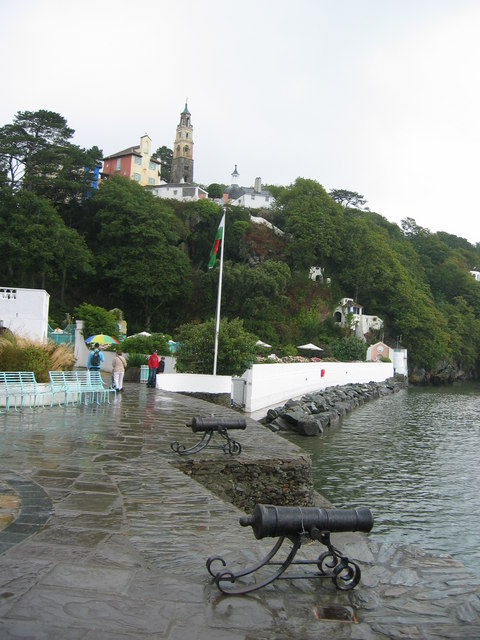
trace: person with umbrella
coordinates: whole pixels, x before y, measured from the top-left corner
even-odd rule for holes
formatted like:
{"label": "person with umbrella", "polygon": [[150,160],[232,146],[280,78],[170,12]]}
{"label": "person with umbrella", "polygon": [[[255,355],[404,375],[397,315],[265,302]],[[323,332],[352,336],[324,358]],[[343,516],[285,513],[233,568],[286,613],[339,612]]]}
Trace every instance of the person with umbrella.
{"label": "person with umbrella", "polygon": [[101,363],[104,362],[104,357],[103,353],[99,349],[99,342],[94,343],[94,348],[89,354],[87,364],[87,370],[100,371]]}

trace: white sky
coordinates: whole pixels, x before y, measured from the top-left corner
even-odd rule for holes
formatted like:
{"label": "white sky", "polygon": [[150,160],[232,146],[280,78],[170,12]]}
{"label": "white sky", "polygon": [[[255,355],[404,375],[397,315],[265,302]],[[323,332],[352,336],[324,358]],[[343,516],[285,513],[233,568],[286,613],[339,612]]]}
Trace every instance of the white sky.
{"label": "white sky", "polygon": [[343,188],[364,194],[371,209],[397,223],[406,216],[432,231],[445,231],[480,243],[480,217],[475,195],[479,172],[480,120],[480,0],[148,0],[103,2],[99,0],[2,0],[0,4],[0,70],[3,89],[0,104],[0,126],[11,122],[18,111],[46,109],[61,113],[75,131],[74,142],[85,147],[96,145],[107,155],[138,143],[142,134],[149,133],[154,148],[164,145],[173,148],[176,127],[187,96],[194,129],[194,179],[201,183],[230,183],[232,170],[237,163],[241,186],[252,186],[257,175],[263,183],[289,185],[299,176],[318,180],[326,189]]}

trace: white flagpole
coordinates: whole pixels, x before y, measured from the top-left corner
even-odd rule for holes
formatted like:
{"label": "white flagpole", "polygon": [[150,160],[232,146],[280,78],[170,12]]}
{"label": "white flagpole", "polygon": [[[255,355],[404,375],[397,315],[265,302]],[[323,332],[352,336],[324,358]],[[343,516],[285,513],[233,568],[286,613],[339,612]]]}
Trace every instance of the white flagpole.
{"label": "white flagpole", "polygon": [[213,371],[213,375],[216,375],[217,365],[218,346],[218,342],[220,323],[221,294],[222,287],[223,267],[224,244],[225,238],[226,225],[225,206],[223,209],[223,225],[221,243],[221,251],[220,260],[219,279],[217,301],[216,321],[215,334],[214,359]]}

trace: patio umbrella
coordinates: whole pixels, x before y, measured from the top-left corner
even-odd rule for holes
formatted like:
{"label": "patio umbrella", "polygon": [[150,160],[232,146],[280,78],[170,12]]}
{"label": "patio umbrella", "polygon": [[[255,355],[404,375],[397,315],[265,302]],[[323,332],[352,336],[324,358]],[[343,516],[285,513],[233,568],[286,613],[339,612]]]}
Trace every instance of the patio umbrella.
{"label": "patio umbrella", "polygon": [[311,350],[314,351],[322,351],[324,350],[312,343],[308,343],[303,345],[297,346],[297,349]]}
{"label": "patio umbrella", "polygon": [[271,345],[260,340],[257,340],[256,344],[255,342],[255,346],[257,346],[265,348],[271,348]]}
{"label": "patio umbrella", "polygon": [[89,344],[93,343],[97,343],[101,345],[119,344],[117,340],[114,338],[105,334],[95,334],[85,339],[85,343]]}
{"label": "patio umbrella", "polygon": [[134,334],[132,334],[131,336],[127,336],[130,338],[139,337],[150,337],[152,334],[148,332],[144,331],[141,331],[141,332]]}

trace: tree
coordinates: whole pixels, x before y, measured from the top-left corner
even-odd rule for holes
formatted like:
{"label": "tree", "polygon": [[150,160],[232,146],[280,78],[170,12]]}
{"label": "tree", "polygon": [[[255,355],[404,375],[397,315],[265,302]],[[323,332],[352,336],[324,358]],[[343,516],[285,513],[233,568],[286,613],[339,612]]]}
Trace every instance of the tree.
{"label": "tree", "polygon": [[211,183],[207,188],[209,198],[216,199],[222,198],[225,189],[225,185],[220,184],[216,183]]}
{"label": "tree", "polygon": [[293,185],[279,193],[276,203],[274,215],[274,224],[285,231],[291,239],[286,251],[292,269],[308,270],[313,265],[325,266],[328,259],[340,249],[343,223],[343,212],[340,206],[330,198],[322,186],[317,181],[298,178]]}
{"label": "tree", "polygon": [[365,200],[363,195],[361,195],[356,192],[350,191],[343,189],[333,189],[329,191],[330,197],[337,202],[343,206],[345,211],[350,208],[369,211],[368,207],[365,207],[367,200]]}
{"label": "tree", "polygon": [[[138,317],[138,309],[142,312],[141,319],[145,329],[150,330],[155,323],[169,324],[184,316],[184,310],[189,298],[191,289],[191,268],[188,258],[179,246],[182,240],[183,225],[172,213],[165,202],[157,198],[133,181],[118,177],[113,177],[101,185],[91,201],[97,232],[91,240],[94,244],[99,268],[105,279],[105,283],[128,298],[130,302],[130,308]],[[157,321],[156,314],[161,310],[162,316]]]}
{"label": "tree", "polygon": [[105,334],[114,337],[118,337],[118,332],[116,319],[114,314],[101,307],[92,305],[87,303],[83,303],[74,309],[74,313],[77,319],[83,321],[83,337],[87,338],[93,335],[100,334]]}
{"label": "tree", "polygon": [[161,179],[166,182],[170,182],[171,176],[171,170],[173,158],[173,151],[169,148],[165,146],[159,147],[153,155],[160,160],[161,164]]}
{"label": "tree", "polygon": [[100,165],[102,153],[96,146],[87,151],[69,142],[74,132],[60,114],[45,110],[18,112],[13,123],[0,128],[0,167],[12,192],[21,187],[25,190],[47,197],[53,202],[62,203],[91,189],[94,168]]}
{"label": "tree", "polygon": [[[177,339],[180,343],[175,354],[177,359],[176,365],[177,371],[206,374],[211,374],[213,370],[214,356],[215,328],[216,322],[213,318],[201,324],[190,323],[183,325],[179,328]],[[251,365],[255,361],[257,337],[245,330],[240,319],[236,318],[232,320],[222,319],[220,323],[218,344],[217,373],[221,375],[242,375]]]}
{"label": "tree", "polygon": [[287,307],[288,300],[286,293],[291,277],[289,266],[282,262],[271,260],[267,260],[255,266],[225,263],[222,291],[225,311],[231,317],[237,316],[245,319],[251,328],[257,322],[265,320],[275,321],[279,316],[283,316],[282,309]]}
{"label": "tree", "polygon": [[49,201],[30,192],[22,191],[13,194],[5,188],[0,190],[0,251],[5,274],[12,284],[45,288],[47,283],[62,281],[62,291],[64,291],[67,273],[73,278],[93,271],[92,262],[92,255],[83,238],[74,230],[67,227],[56,210]]}

